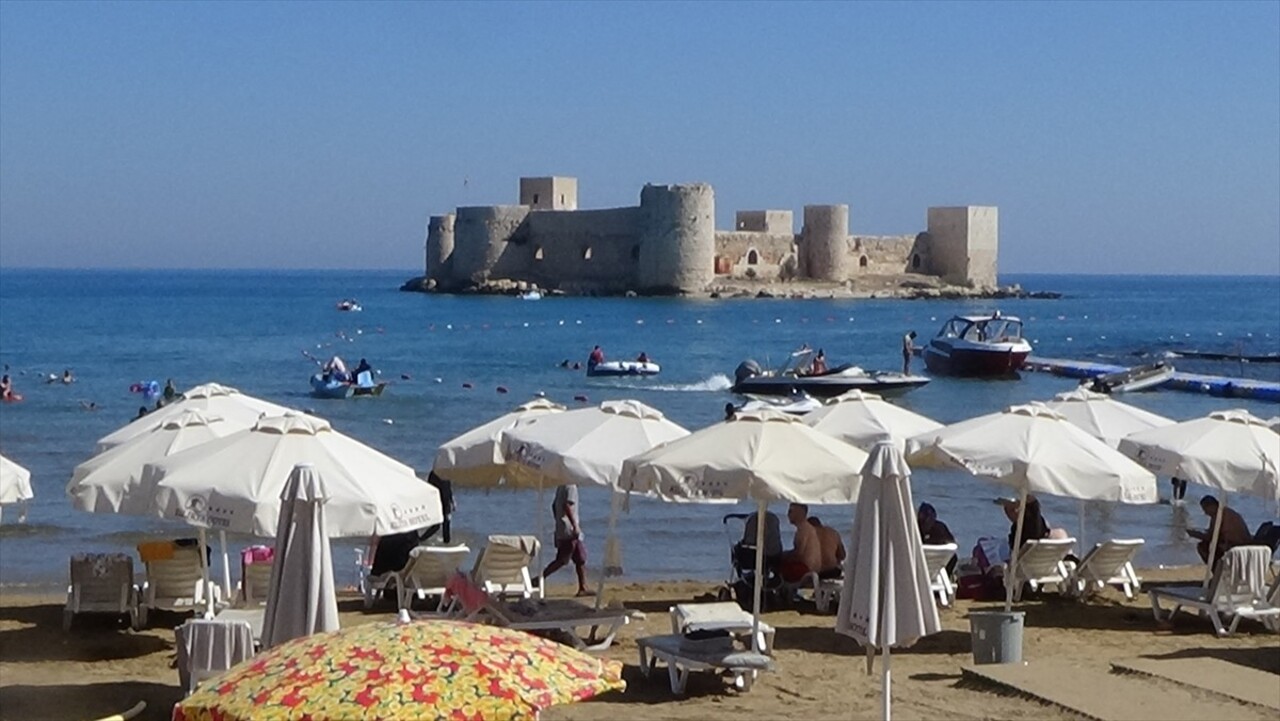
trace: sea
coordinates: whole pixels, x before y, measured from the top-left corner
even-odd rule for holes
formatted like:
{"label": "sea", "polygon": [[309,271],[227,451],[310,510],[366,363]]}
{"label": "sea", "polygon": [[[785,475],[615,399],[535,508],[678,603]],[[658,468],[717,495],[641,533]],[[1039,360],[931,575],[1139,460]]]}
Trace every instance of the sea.
{"label": "sea", "polygon": [[[180,390],[211,381],[322,416],[337,429],[425,473],[439,444],[540,394],[574,408],[613,399],[636,398],[692,430],[721,420],[735,366],[747,358],[775,366],[802,344],[824,349],[831,365],[850,361],[868,369],[898,369],[902,334],[914,329],[925,342],[952,314],[999,311],[1021,317],[1037,355],[1130,365],[1159,359],[1180,348],[1260,355],[1280,351],[1280,277],[1007,275],[1000,281],[1063,294],[1061,298],[984,300],[806,299],[542,298],[429,295],[398,291],[410,271],[0,270],[0,359],[25,400],[0,405],[0,452],[31,470],[35,497],[25,508],[6,506],[0,526],[0,587],[50,591],[66,583],[68,556],[87,551],[132,551],[142,539],[195,534],[167,519],[83,513],[72,508],[64,490],[75,466],[91,457],[96,440],[133,419],[146,400],[131,387],[171,379]],[[626,579],[725,579],[730,573],[729,548],[742,534],[741,522],[723,517],[748,506],[673,504],[634,498],[618,525]],[[1147,566],[1189,564],[1198,560],[1186,529],[1207,524],[1196,504],[1129,506],[1043,497],[1046,518],[1089,544],[1107,537],[1144,537],[1140,562]],[[893,401],[945,424],[1071,390],[1077,381],[1042,373],[1025,373],[1014,381],[940,378]],[[1008,488],[958,472],[921,470],[912,477],[914,499],[932,503],[967,551],[982,536],[1005,537],[1009,524],[992,499],[1012,495]],[[549,501],[530,491],[458,489],[454,536],[477,549],[489,533],[550,532]],[[390,385],[379,398],[320,400],[309,397],[308,378],[320,360],[338,353],[352,364],[365,357]],[[1266,419],[1280,414],[1280,404],[1171,391],[1129,394],[1124,401],[1180,421],[1225,408],[1243,408]],[[562,363],[582,362],[596,343],[614,360],[646,353],[663,367],[660,375],[649,379],[592,379]],[[601,559],[610,504],[607,491],[591,488],[580,495],[591,566]],[[1280,365],[1175,359],[1178,369],[1280,381]],[[334,557],[339,583],[355,582],[357,539],[337,540]],[[825,506],[811,511],[846,535],[853,521],[852,506]],[[1277,512],[1259,500],[1231,498],[1253,528]],[[340,312],[335,305],[341,298],[357,298],[363,312]],[[44,382],[67,369],[75,375],[73,384]],[[265,540],[233,536],[232,549]],[[1189,501],[1206,491],[1191,487]]]}

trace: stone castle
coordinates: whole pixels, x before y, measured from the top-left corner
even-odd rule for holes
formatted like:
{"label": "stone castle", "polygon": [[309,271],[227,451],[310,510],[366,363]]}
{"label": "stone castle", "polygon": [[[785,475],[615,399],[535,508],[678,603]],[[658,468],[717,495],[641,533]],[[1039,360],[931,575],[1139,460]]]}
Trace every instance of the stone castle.
{"label": "stone castle", "polygon": [[998,210],[990,206],[930,207],[924,232],[897,236],[850,235],[848,205],[805,205],[801,232],[795,233],[791,210],[738,211],[734,230],[715,230],[715,194],[710,184],[647,185],[641,190],[639,206],[592,210],[578,210],[576,177],[520,178],[518,205],[459,207],[454,213],[430,217],[426,236],[426,289],[454,292],[512,282],[574,293],[694,294],[704,292],[719,279],[847,282],[863,276],[924,275],[937,277],[947,284],[992,290],[997,284]]}

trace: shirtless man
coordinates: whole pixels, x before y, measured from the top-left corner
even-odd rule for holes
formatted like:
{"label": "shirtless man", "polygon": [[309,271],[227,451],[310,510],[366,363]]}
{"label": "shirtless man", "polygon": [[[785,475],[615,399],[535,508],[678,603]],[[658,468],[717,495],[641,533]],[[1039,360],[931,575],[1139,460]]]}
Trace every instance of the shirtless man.
{"label": "shirtless man", "polygon": [[792,549],[784,552],[781,557],[780,573],[784,581],[791,583],[799,582],[807,573],[821,571],[822,561],[822,549],[817,529],[808,522],[808,507],[804,504],[792,503],[788,509],[787,517],[795,528],[794,545]]}
{"label": "shirtless man", "polygon": [[818,572],[819,578],[839,578],[842,574],[842,566],[846,553],[841,536],[834,528],[824,526],[818,517],[814,516],[807,519],[809,523],[817,530],[821,555],[821,561]]}
{"label": "shirtless man", "polygon": [[[1216,546],[1214,563],[1233,547],[1248,544],[1252,541],[1252,536],[1242,516],[1232,508],[1223,506],[1222,511],[1221,528]],[[1212,542],[1220,503],[1214,496],[1206,495],[1200,501],[1201,509],[1210,520],[1208,528],[1202,531],[1197,529],[1188,529],[1187,534],[1198,540],[1197,551],[1204,562],[1209,563],[1209,549]]]}

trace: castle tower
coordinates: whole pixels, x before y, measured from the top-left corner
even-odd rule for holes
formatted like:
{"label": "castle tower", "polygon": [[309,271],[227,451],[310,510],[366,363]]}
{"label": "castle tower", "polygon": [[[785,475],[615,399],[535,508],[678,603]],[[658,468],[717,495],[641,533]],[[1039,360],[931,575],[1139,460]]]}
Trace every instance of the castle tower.
{"label": "castle tower", "polygon": [[536,210],[578,210],[577,187],[577,179],[573,177],[553,176],[552,177],[520,178],[519,185],[519,202]]}
{"label": "castle tower", "polygon": [[846,204],[834,205],[805,205],[803,212],[803,223],[799,252],[803,273],[809,278],[828,281],[844,281],[849,275],[847,268],[849,209]]}
{"label": "castle tower", "polygon": [[458,207],[454,227],[454,248],[451,257],[452,261],[451,278],[455,281],[465,283],[479,283],[486,280],[514,234],[524,221],[530,210],[527,206],[515,206]]}
{"label": "castle tower", "polygon": [[949,283],[979,288],[997,288],[998,224],[998,208],[993,206],[960,206],[956,207],[929,207],[928,212],[929,249],[932,271]]}
{"label": "castle tower", "polygon": [[425,275],[438,283],[450,281],[449,262],[454,251],[455,241],[454,229],[455,225],[455,214],[447,214],[440,216],[431,216],[429,220],[426,241]]}
{"label": "castle tower", "polygon": [[646,185],[641,192],[641,225],[637,250],[636,289],[645,292],[701,292],[713,280],[715,256],[714,191],[708,183],[674,185]]}

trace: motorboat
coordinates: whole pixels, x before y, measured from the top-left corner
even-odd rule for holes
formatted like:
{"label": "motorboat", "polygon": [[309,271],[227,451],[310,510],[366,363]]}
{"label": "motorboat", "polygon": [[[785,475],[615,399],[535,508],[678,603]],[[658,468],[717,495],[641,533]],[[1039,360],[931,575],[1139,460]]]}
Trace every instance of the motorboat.
{"label": "motorboat", "polygon": [[355,396],[380,396],[388,384],[384,382],[375,382],[370,371],[364,371],[359,373],[355,381],[347,380],[334,373],[317,373],[311,376],[310,381],[312,389],[311,393],[314,397],[326,399],[343,399]]}
{"label": "motorboat", "polygon": [[1163,362],[1132,367],[1121,371],[1096,376],[1087,383],[1090,390],[1101,393],[1114,394],[1147,390],[1158,387],[1173,377],[1175,370],[1173,366]]}
{"label": "motorboat", "polygon": [[1016,372],[1021,367],[1032,350],[1030,345],[1022,336],[1022,323],[1017,317],[1001,315],[998,311],[990,315],[957,315],[948,320],[923,350],[922,355],[929,370],[935,373],[959,376],[1006,376]]}
{"label": "motorboat", "polygon": [[354,299],[347,298],[340,301],[336,304],[336,308],[341,311],[354,312],[358,312],[362,311],[362,306]]}
{"label": "motorboat", "polygon": [[794,415],[803,415],[822,407],[822,402],[806,393],[798,392],[790,396],[784,397],[756,396],[748,395],[748,401],[736,407],[736,411],[774,410]]}
{"label": "motorboat", "polygon": [[524,293],[519,296],[521,300],[539,300],[543,298],[543,294],[539,291],[535,290],[531,290]]}
{"label": "motorboat", "polygon": [[812,349],[805,347],[791,354],[782,367],[766,371],[755,361],[749,359],[741,363],[735,371],[735,382],[731,389],[735,393],[747,395],[792,396],[800,392],[818,398],[831,398],[856,389],[883,395],[899,394],[923,386],[931,381],[927,377],[890,371],[868,371],[852,364],[845,364],[815,373],[811,371],[816,353]]}
{"label": "motorboat", "polygon": [[635,361],[608,361],[597,363],[587,363],[587,377],[599,377],[650,376],[657,375],[661,369],[659,365],[651,361]]}

